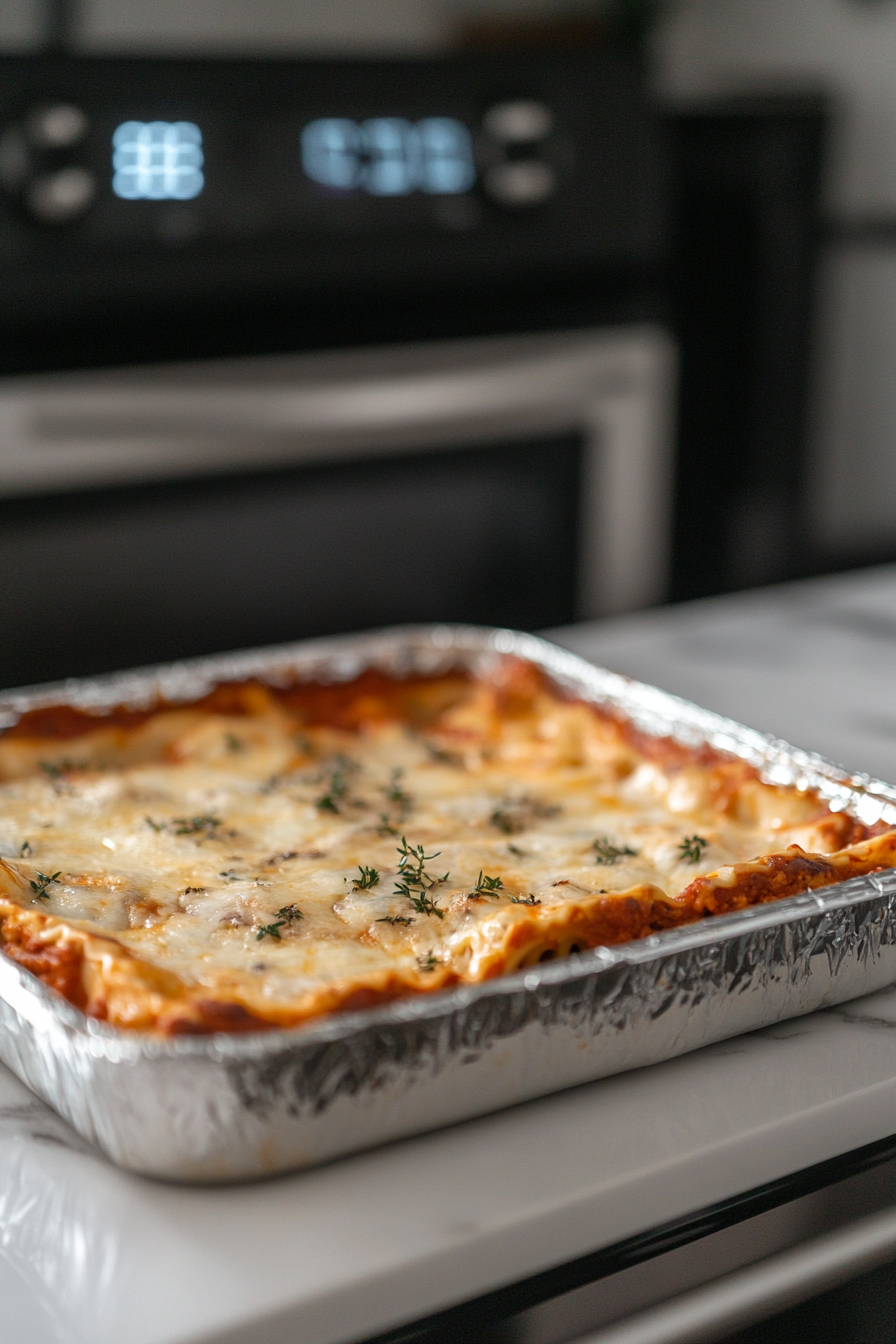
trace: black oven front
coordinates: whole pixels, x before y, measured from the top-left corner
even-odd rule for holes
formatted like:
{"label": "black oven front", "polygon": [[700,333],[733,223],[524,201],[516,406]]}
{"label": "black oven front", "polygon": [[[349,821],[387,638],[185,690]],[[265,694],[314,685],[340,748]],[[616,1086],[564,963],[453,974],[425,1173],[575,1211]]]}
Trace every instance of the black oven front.
{"label": "black oven front", "polygon": [[8,684],[403,620],[464,620],[536,628],[661,598],[666,558],[672,354],[657,293],[666,235],[660,134],[630,57],[552,55],[400,62],[224,61],[9,58],[0,61],[0,382],[0,682]]}

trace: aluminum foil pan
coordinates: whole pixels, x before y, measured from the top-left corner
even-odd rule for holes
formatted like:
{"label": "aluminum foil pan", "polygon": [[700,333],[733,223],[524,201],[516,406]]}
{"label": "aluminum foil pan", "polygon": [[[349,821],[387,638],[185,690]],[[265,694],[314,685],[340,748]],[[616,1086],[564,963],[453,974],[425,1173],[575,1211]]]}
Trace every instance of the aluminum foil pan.
{"label": "aluminum foil pan", "polygon": [[[498,980],[328,1019],[290,1031],[155,1040],[89,1020],[20,967],[0,955],[0,1059],[118,1165],[161,1178],[210,1181],[248,1178],[301,1167],[684,1053],[719,1040],[872,992],[896,980],[896,872],[884,872],[616,947],[596,949]],[[463,665],[476,670],[508,652],[529,659],[582,698],[619,710],[645,731],[726,750],[755,765],[769,782],[816,789],[833,807],[868,821],[896,822],[896,788],[863,776],[850,776],[830,763],[660,691],[598,668],[535,637],[502,630],[437,627],[319,641],[8,693],[0,699],[0,726],[29,709],[62,702],[91,709],[193,699],[221,681],[257,675],[274,682],[351,679],[369,665],[404,674]]]}

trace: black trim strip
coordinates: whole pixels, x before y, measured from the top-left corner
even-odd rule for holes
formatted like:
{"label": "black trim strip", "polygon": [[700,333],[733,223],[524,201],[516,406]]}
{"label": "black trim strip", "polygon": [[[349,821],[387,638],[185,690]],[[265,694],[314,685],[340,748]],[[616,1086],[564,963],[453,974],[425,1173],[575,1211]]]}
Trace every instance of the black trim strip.
{"label": "black trim strip", "polygon": [[555,1297],[721,1231],[733,1225],[860,1174],[896,1158],[896,1134],[721,1201],[584,1256],[449,1309],[369,1339],[365,1344],[455,1344],[460,1338],[472,1344],[481,1339],[498,1340],[494,1327],[519,1313]]}

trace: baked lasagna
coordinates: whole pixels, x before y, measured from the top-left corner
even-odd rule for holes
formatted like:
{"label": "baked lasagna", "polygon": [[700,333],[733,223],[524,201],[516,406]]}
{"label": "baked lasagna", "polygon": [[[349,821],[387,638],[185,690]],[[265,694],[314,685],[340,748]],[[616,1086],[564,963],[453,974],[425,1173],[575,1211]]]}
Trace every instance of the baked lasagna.
{"label": "baked lasagna", "polygon": [[617,714],[566,694],[530,663],[505,656],[481,674],[460,670],[398,678],[370,669],[348,683],[269,685],[262,679],[223,683],[195,703],[96,713],[61,706],[27,711],[0,736],[0,939],[1,951],[90,1016],[118,1027],[161,1035],[268,1030],[499,976],[600,945],[617,944],[896,864],[896,833],[832,810],[816,793],[768,784],[740,758],[645,735]]}

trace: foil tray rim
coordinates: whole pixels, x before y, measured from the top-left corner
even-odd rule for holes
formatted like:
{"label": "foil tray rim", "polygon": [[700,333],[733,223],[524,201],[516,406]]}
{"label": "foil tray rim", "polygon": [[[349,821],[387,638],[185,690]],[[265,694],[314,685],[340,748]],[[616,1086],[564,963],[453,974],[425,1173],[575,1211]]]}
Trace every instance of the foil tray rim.
{"label": "foil tray rim", "polygon": [[[63,703],[95,712],[121,705],[147,707],[160,698],[175,703],[194,699],[216,684],[258,674],[273,681],[299,672],[345,682],[380,659],[410,658],[424,652],[447,665],[466,656],[490,657],[513,653],[540,667],[561,684],[592,703],[608,703],[638,724],[686,741],[703,740],[754,763],[772,762],[759,772],[768,778],[786,763],[797,787],[814,787],[845,810],[868,798],[888,820],[896,821],[896,787],[864,774],[851,774],[833,762],[669,693],[600,667],[540,637],[502,628],[442,624],[402,626],[221,654],[0,692],[0,731],[30,709]],[[63,1031],[70,1048],[120,1061],[197,1059],[233,1063],[287,1050],[347,1040],[368,1028],[411,1025],[449,1017],[478,1001],[574,984],[615,967],[661,961],[672,954],[728,943],[753,932],[797,922],[896,893],[896,870],[854,878],[816,891],[610,947],[600,947],[540,967],[431,995],[413,996],[382,1007],[329,1017],[293,1028],[235,1035],[224,1033],[168,1039],[128,1032],[88,1018],[16,964],[0,958],[0,995],[46,1029]]]}

